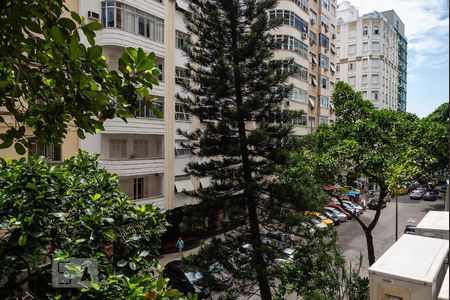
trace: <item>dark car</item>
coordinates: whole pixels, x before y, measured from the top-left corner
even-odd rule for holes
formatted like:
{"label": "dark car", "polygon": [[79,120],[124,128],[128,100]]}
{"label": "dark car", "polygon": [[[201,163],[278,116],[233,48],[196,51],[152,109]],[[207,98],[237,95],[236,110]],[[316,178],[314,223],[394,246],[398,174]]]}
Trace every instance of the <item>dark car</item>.
{"label": "dark car", "polygon": [[410,234],[415,235],[416,233],[416,226],[414,225],[406,225],[404,232],[404,234]]}
{"label": "dark car", "polygon": [[338,216],[332,212],[327,210],[322,210],[322,214],[323,214],[327,217],[333,221],[333,225],[336,226],[340,224],[340,220],[339,216]]}
{"label": "dark car", "polygon": [[[377,199],[373,199],[369,201],[368,205],[369,209],[375,210],[378,206],[379,200]],[[386,207],[386,202],[383,200],[381,207],[384,208]]]}
{"label": "dark car", "polygon": [[200,269],[188,265],[180,260],[170,262],[165,266],[164,273],[164,277],[169,279],[169,286],[178,290],[186,294],[193,294],[197,292],[199,299],[205,299],[210,296],[211,289],[205,285],[202,279],[204,278],[203,274],[198,270]]}
{"label": "dark car", "polygon": [[437,196],[434,192],[430,191],[427,191],[423,196],[423,200],[433,201],[437,200]]}

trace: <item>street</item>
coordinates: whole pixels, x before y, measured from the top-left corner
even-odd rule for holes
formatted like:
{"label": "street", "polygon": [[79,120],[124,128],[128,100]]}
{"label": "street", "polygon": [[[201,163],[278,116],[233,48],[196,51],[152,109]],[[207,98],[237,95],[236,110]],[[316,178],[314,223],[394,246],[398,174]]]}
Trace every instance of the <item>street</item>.
{"label": "street", "polygon": [[[350,220],[336,227],[339,234],[339,243],[348,262],[356,262],[360,254],[364,255],[362,272],[360,273],[364,276],[368,276],[367,246],[364,233],[360,225],[355,221]],[[398,237],[400,238],[403,233],[404,229],[407,224],[416,225],[425,215],[429,210],[442,210],[444,207],[444,200],[440,199],[434,201],[410,200],[408,195],[398,196],[398,210],[399,214]],[[373,235],[376,259],[380,257],[395,241],[395,200],[390,201],[392,202],[387,203],[387,207],[382,210],[378,223],[372,233]],[[361,218],[368,226],[375,215],[375,211],[367,209],[361,217]]]}

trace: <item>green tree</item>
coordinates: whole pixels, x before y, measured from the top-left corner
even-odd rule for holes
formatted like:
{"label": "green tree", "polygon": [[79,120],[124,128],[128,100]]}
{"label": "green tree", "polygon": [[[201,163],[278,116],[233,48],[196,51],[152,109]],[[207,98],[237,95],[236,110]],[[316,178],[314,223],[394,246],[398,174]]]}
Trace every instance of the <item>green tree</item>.
{"label": "green tree", "polygon": [[[289,159],[288,150],[291,146],[291,127],[287,122],[295,113],[282,112],[280,105],[292,88],[285,82],[290,73],[279,72],[276,64],[272,63],[273,53],[280,45],[271,38],[270,31],[280,24],[280,20],[268,21],[267,10],[273,9],[277,1],[273,0],[256,1],[220,0],[215,1],[193,0],[190,7],[194,13],[186,15],[186,26],[195,37],[187,48],[188,66],[191,82],[184,86],[189,96],[177,96],[188,112],[200,120],[202,128],[191,133],[182,132],[191,142],[189,147],[199,160],[189,163],[186,172],[194,176],[212,178],[211,186],[189,194],[201,200],[205,211],[212,212],[207,218],[211,224],[215,223],[217,210],[223,210],[228,219],[234,219],[242,225],[231,234],[227,234],[224,243],[219,243],[215,246],[238,262],[240,256],[236,249],[247,243],[250,263],[244,264],[235,274],[240,279],[235,281],[243,286],[238,292],[242,294],[253,293],[258,290],[262,299],[272,299],[271,284],[274,284],[271,263],[274,249],[262,243],[262,229],[282,227],[280,212],[288,209],[289,187],[276,178],[278,168]],[[249,283],[244,289],[244,283]]]}
{"label": "green tree", "polygon": [[[423,171],[424,167],[420,162],[410,159],[411,155],[419,153],[413,149],[417,145],[411,144],[411,135],[418,119],[413,115],[406,113],[389,110],[376,110],[371,103],[361,98],[361,93],[353,91],[349,85],[343,82],[338,82],[333,93],[333,99],[339,99],[335,104],[338,113],[335,125],[320,127],[317,132],[306,139],[309,146],[310,157],[319,170],[318,175],[327,180],[332,184],[336,182],[339,174],[356,174],[365,176],[380,187],[379,202],[373,219],[367,224],[358,217],[354,217],[364,231],[367,243],[369,266],[375,262],[374,245],[372,233],[381,215],[382,203],[390,191],[392,196],[396,191],[399,185],[411,179],[416,175]],[[342,193],[336,192],[332,195],[342,201]],[[356,105],[358,109],[344,109]]]}
{"label": "green tree", "polygon": [[[2,284],[0,291],[0,297],[5,298],[14,294],[26,282],[31,291],[41,298],[62,297],[66,299],[71,296],[75,299],[145,299],[147,292],[157,295],[159,300],[162,296],[173,297],[180,294],[166,287],[167,279],[153,277],[159,270],[157,259],[159,237],[164,229],[165,221],[160,210],[149,205],[137,207],[119,189],[118,177],[98,167],[97,156],[90,156],[85,152],[79,152],[78,156],[64,161],[62,165],[51,165],[46,159],[31,157],[27,163],[24,158],[18,161],[0,159],[0,205],[2,212],[0,223],[1,234],[0,243],[0,280]],[[99,282],[86,289],[55,289],[51,287],[51,260],[65,259],[69,257],[86,258],[94,258],[98,260],[99,272]]]}
{"label": "green tree", "polygon": [[[155,54],[145,54],[143,50],[128,48],[119,60],[118,72],[109,70],[101,47],[95,44],[95,32],[103,27],[96,22],[86,23],[84,18],[73,12],[68,12],[63,0],[39,1],[25,1],[11,0],[2,2],[0,13],[2,24],[0,31],[0,105],[8,113],[0,115],[0,123],[8,127],[7,131],[0,133],[0,148],[7,148],[13,145],[19,154],[25,154],[25,146],[29,145],[27,128],[32,128],[32,135],[38,143],[61,142],[67,132],[69,126],[77,126],[79,137],[84,138],[84,133],[95,133],[103,129],[103,122],[114,117],[133,117],[133,104],[138,97],[143,97],[150,105],[149,91],[157,82],[159,70],[155,67]],[[81,35],[85,36],[88,42],[87,46],[81,42]],[[65,11],[71,18],[63,17]]]}

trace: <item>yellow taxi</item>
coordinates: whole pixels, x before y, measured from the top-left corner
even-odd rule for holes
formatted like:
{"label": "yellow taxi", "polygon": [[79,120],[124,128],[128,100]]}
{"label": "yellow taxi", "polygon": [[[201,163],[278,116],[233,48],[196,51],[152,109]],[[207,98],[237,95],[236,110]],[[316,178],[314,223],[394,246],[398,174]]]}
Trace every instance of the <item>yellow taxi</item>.
{"label": "yellow taxi", "polygon": [[331,226],[335,223],[333,221],[322,214],[318,212],[312,211],[305,211],[304,214],[305,216],[312,215],[316,217],[323,223],[329,226]]}
{"label": "yellow taxi", "polygon": [[405,195],[409,193],[407,192],[409,192],[407,188],[403,187],[399,188],[397,190],[397,195]]}

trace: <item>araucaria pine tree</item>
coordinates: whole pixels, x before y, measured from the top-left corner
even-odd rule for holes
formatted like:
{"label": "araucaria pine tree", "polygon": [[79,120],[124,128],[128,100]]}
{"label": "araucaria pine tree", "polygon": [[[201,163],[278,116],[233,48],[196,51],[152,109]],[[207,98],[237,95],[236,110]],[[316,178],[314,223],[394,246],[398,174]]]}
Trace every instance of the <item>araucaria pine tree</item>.
{"label": "araucaria pine tree", "polygon": [[[290,73],[280,72],[272,60],[274,51],[278,46],[271,37],[270,31],[280,25],[279,20],[269,22],[266,11],[275,7],[277,0],[191,0],[191,13],[186,15],[187,28],[192,34],[192,40],[186,50],[190,83],[183,84],[186,92],[183,96],[178,95],[178,99],[189,113],[200,120],[200,129],[184,134],[190,141],[189,147],[198,159],[188,164],[186,171],[193,176],[211,178],[211,186],[189,193],[202,201],[203,206],[209,212],[224,211],[227,220],[236,219],[243,225],[226,236],[224,242],[217,242],[220,247],[232,249],[227,255],[242,275],[246,266],[250,271],[240,279],[253,279],[249,285],[249,293],[258,288],[261,299],[272,299],[271,285],[275,282],[271,279],[271,252],[262,238],[262,228],[269,222],[272,204],[281,201],[280,185],[275,174],[278,167],[288,160],[288,149],[291,142],[291,129],[281,108],[282,100],[287,97],[292,87],[285,82]],[[232,251],[244,245],[241,255]],[[209,220],[214,222],[214,212]]]}

